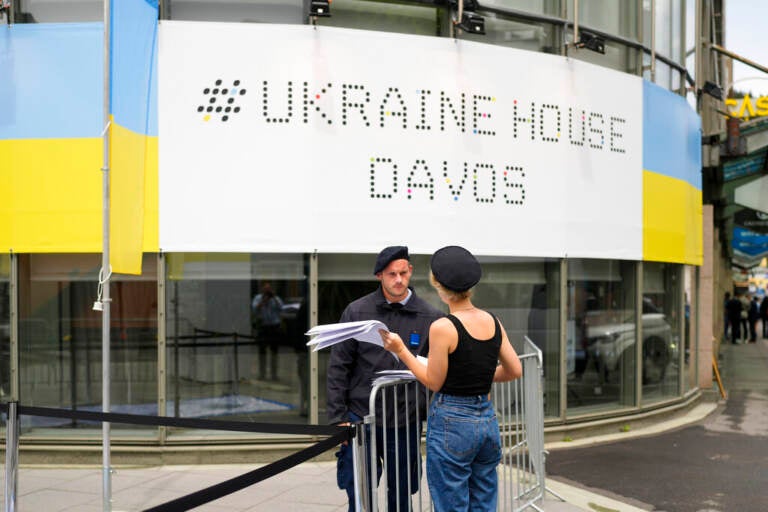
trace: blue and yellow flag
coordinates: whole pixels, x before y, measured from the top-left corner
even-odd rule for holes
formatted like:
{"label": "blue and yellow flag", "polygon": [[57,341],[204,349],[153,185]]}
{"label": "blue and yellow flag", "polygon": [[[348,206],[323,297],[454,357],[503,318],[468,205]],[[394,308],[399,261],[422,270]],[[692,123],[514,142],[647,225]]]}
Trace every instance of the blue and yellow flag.
{"label": "blue and yellow flag", "polygon": [[35,23],[4,26],[0,32],[0,156],[0,253],[93,253],[101,251],[102,199],[101,184],[104,75],[103,23]]}
{"label": "blue and yellow flag", "polygon": [[145,181],[149,170],[157,167],[157,80],[156,73],[158,18],[158,0],[111,0],[110,23],[110,128],[109,132],[110,144],[109,162],[111,179],[110,202],[110,261],[113,273],[140,274],[144,236]]}

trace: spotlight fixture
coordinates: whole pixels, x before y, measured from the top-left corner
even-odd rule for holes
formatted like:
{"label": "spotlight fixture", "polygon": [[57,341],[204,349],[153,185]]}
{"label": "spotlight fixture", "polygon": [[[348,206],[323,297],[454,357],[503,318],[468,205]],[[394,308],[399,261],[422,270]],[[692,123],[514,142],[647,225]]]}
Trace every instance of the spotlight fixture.
{"label": "spotlight fixture", "polygon": [[456,24],[457,27],[469,33],[481,35],[485,35],[484,24],[484,18],[478,15],[467,12],[463,12],[461,21]]}
{"label": "spotlight fixture", "polygon": [[702,87],[701,92],[705,93],[718,100],[723,101],[723,91],[721,87],[714,83],[707,80]]}
{"label": "spotlight fixture", "polygon": [[574,45],[578,48],[585,48],[590,50],[601,54],[605,54],[605,42],[604,38],[598,36],[587,32],[583,31],[579,33],[579,41]]}
{"label": "spotlight fixture", "polygon": [[320,17],[330,17],[330,6],[331,0],[326,1],[320,0],[310,0],[309,13],[310,16],[315,18]]}

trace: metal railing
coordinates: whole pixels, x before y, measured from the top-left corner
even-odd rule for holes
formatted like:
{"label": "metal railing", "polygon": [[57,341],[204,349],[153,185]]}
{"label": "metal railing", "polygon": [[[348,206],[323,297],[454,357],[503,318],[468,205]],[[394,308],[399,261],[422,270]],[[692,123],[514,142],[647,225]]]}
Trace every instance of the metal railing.
{"label": "metal railing", "polygon": [[[357,426],[353,452],[355,469],[356,511],[408,512],[405,508],[415,511],[432,510],[431,498],[422,477],[422,427],[431,393],[410,377],[385,376],[374,381],[369,406],[370,413]],[[539,510],[546,491],[545,463],[542,378],[543,380],[543,353],[525,336],[523,349],[519,356],[523,369],[523,376],[515,381],[493,384],[491,394],[501,433],[502,458],[498,468],[498,495],[497,510],[518,512],[530,509]],[[418,484],[413,489],[410,478],[402,478],[401,472],[408,471],[411,460],[399,460],[403,453],[412,453],[409,449],[402,450],[400,445],[411,441],[413,429],[417,429],[416,442]],[[404,507],[397,498],[404,492],[411,497]],[[379,437],[378,442],[372,442],[376,433]],[[407,489],[400,489],[404,479]],[[389,457],[378,453],[391,453]]]}

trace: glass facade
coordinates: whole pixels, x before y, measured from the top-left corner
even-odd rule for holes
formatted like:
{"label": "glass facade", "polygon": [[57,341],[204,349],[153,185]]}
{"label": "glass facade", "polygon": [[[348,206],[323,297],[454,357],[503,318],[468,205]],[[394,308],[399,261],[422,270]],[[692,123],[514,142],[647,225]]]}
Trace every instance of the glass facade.
{"label": "glass facade", "polygon": [[499,317],[515,349],[521,352],[524,336],[530,338],[542,352],[544,365],[544,379],[545,415],[556,417],[559,413],[559,377],[561,357],[560,342],[560,266],[558,260],[531,259],[527,260],[515,259],[486,259],[480,259],[483,266],[483,281],[477,286],[473,299],[478,307],[489,310]]}
{"label": "glass facade", "polygon": [[[673,63],[682,66],[686,66],[686,53],[685,46],[686,38],[693,33],[693,18],[687,21],[691,24],[686,32],[686,20],[685,3],[681,0],[655,0],[651,2],[646,0],[642,2],[642,16],[643,24],[642,41],[645,47],[653,47],[656,55],[664,57]],[[679,91],[685,85],[685,75],[679,70],[660,60],[655,61],[654,77],[651,77],[651,67],[650,54],[644,61],[644,78],[652,80],[659,85],[672,90]]]}
{"label": "glass facade", "polygon": [[225,415],[243,421],[274,422],[304,422],[307,415],[308,363],[305,332],[308,328],[308,278],[304,256],[293,254],[196,254],[170,254],[166,256],[166,307],[167,415],[175,417],[212,417]]}
{"label": "glass facade", "polygon": [[568,260],[566,362],[568,372],[567,391],[567,412],[582,413],[635,405],[635,379],[637,330],[635,265],[630,262],[595,260]]}
{"label": "glass facade", "polygon": [[[321,424],[325,421],[325,382],[328,351],[318,352],[315,365],[306,348],[306,331],[310,325],[337,322],[346,304],[378,287],[372,271],[374,254],[318,254],[317,276],[310,273],[310,254],[171,253],[145,255],[142,276],[111,276],[112,315],[109,329],[112,375],[112,410],[177,417],[219,417],[258,422],[311,422],[313,405]],[[476,304],[497,314],[517,347],[527,335],[544,353],[545,416],[550,423],[637,409],[676,399],[696,388],[697,269],[679,264],[587,259],[504,258],[480,257],[485,277],[475,292]],[[92,309],[99,284],[100,254],[16,254],[16,277],[9,253],[0,255],[0,399],[10,392],[11,303],[17,303],[19,399],[25,404],[74,409],[101,408],[102,316]],[[579,2],[579,26],[608,34],[605,53],[566,49],[573,2],[562,0],[482,1],[486,35],[459,34],[462,39],[532,51],[559,54],[650,79],[652,44],[657,54],[681,65],[685,60],[685,1],[655,0],[655,25],[651,23],[651,1],[601,1]],[[333,0],[331,17],[317,21],[321,25],[442,37],[454,36],[451,9],[433,2],[377,2]],[[161,18],[178,20],[308,24],[305,0],[227,1],[161,0]],[[15,3],[16,23],[102,21],[102,1],[23,0]],[[445,308],[428,282],[429,255],[414,255],[412,284],[420,296],[441,309]],[[25,417],[25,434],[60,436],[63,428],[98,429],[97,425]],[[654,81],[676,91],[685,81],[679,69],[657,60]],[[117,425],[125,434],[156,437],[156,429]],[[314,313],[308,308],[314,299],[319,306]],[[309,395],[314,384],[318,396]]]}
{"label": "glass facade", "polygon": [[644,403],[651,403],[665,400],[678,395],[680,391],[680,349],[682,338],[683,297],[682,278],[683,266],[664,263],[646,262],[643,266],[643,341],[641,354],[643,397]]}
{"label": "glass facade", "polygon": [[685,271],[684,316],[684,345],[683,365],[684,371],[683,388],[683,392],[689,392],[697,387],[698,368],[697,367],[698,357],[697,359],[698,347],[696,342],[698,339],[698,318],[699,310],[697,299],[699,294],[698,285],[698,267],[686,266]]}
{"label": "glass facade", "polygon": [[[637,25],[638,0],[629,0],[618,2],[611,0],[591,0],[578,2],[578,19],[580,25],[633,40],[638,40]],[[569,19],[573,21],[573,2],[566,2],[569,13]]]}
{"label": "glass facade", "polygon": [[[92,254],[56,255],[32,254],[18,256],[18,272],[19,400],[25,404],[76,410],[102,410],[102,315],[92,309],[99,287],[100,255]],[[110,328],[111,402],[113,411],[157,414],[157,287],[156,256],[146,254],[141,276],[111,276],[110,292],[112,302]],[[78,427],[100,428],[99,424],[79,424],[71,421],[22,416],[23,425],[35,429]]]}
{"label": "glass facade", "polygon": [[[229,418],[242,421],[303,423],[310,421],[310,376],[317,376],[319,422],[325,418],[325,382],[328,351],[319,351],[316,366],[311,364],[304,333],[310,327],[311,280],[308,254],[172,253],[146,256],[142,277],[113,276],[111,329],[112,401],[113,411],[179,417]],[[475,291],[475,304],[498,315],[517,349],[526,335],[543,351],[545,415],[549,421],[636,408],[638,392],[644,406],[674,399],[695,388],[695,334],[691,317],[696,311],[695,295],[695,268],[674,264],[588,259],[556,259],[481,257],[484,278]],[[101,316],[91,309],[98,289],[99,255],[18,255],[19,281],[20,396],[22,403],[70,409],[98,410],[101,403]],[[317,256],[317,324],[337,322],[348,302],[375,290],[379,283],[371,272],[375,254],[323,254]],[[3,362],[3,390],[9,389],[8,374],[10,331],[10,259],[6,254],[0,275]],[[437,307],[446,310],[428,281],[429,255],[412,255],[414,270],[411,284],[420,296]],[[37,435],[54,435],[63,428],[97,429],[97,424],[27,419],[25,426]],[[165,317],[164,344],[159,346],[158,317]],[[166,377],[163,387],[158,384],[158,366]],[[129,435],[134,426],[117,426]],[[564,263],[567,279],[561,278]],[[164,358],[157,350],[165,346]]]}

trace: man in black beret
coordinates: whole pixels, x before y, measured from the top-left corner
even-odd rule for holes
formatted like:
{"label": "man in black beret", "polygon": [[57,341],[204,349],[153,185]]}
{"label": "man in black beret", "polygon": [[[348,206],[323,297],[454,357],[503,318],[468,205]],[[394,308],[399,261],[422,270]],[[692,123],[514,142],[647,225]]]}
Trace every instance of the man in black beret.
{"label": "man in black beret", "polygon": [[[409,284],[413,271],[407,246],[390,246],[382,250],[376,259],[373,271],[380,284],[375,291],[352,302],[343,311],[340,322],[349,322],[365,320],[378,320],[405,339],[412,353],[425,355],[430,324],[436,319],[445,316],[442,312],[417,296]],[[351,339],[332,346],[328,365],[327,386],[327,411],[330,424],[345,425],[361,421],[369,412],[369,400],[373,381],[380,370],[405,369],[406,367],[380,346]],[[412,393],[407,404],[403,392],[398,397],[398,424],[394,425],[394,415],[388,417],[386,426],[381,424],[382,414],[379,403],[376,410],[377,474],[381,472],[383,461],[387,467],[388,510],[408,511],[410,503],[409,488],[412,494],[418,491],[420,459],[416,439],[420,432],[420,425],[416,425],[416,404]],[[346,490],[349,498],[349,512],[355,512],[352,446],[344,444],[338,452],[337,479],[340,488]],[[388,409],[394,406],[388,394]],[[382,440],[385,429],[387,442],[385,447]],[[422,393],[420,406],[425,406]],[[364,453],[371,453],[367,446]],[[425,416],[420,414],[419,419],[424,420]]]}

